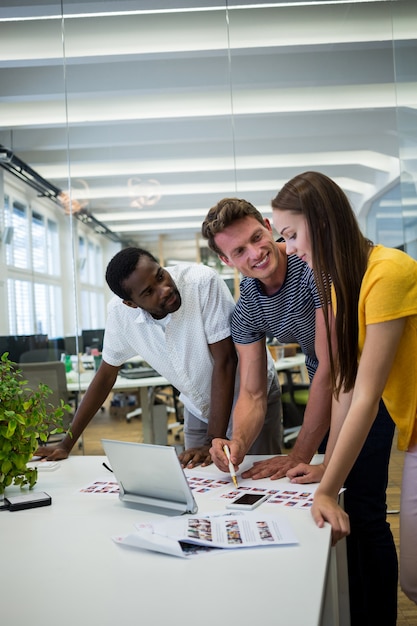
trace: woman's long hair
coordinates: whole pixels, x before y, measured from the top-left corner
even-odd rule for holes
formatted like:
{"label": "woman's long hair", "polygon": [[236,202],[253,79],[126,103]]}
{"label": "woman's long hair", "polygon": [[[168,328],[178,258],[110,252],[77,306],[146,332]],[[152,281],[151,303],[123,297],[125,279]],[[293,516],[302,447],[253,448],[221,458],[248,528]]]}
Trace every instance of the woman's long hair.
{"label": "woman's long hair", "polygon": [[[345,194],[337,184],[326,176],[317,172],[306,172],[295,177],[287,183],[272,201],[273,209],[304,215],[308,226],[312,251],[312,261],[315,278],[324,313],[329,351],[333,389],[337,397],[341,390],[348,391],[353,388],[357,372],[358,358],[358,308],[359,294],[363,277],[366,270],[371,243],[360,231],[355,215]],[[335,290],[337,308],[335,320],[338,356],[336,364],[331,347],[331,335],[328,311],[328,305],[331,300],[331,286],[332,282]]]}

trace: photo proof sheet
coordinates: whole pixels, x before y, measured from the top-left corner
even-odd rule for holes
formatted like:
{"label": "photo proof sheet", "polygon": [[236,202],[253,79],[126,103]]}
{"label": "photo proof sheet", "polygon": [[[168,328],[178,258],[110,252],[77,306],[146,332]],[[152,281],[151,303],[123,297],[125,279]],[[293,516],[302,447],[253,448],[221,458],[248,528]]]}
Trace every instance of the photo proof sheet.
{"label": "photo proof sheet", "polygon": [[272,546],[298,544],[297,540],[286,520],[275,515],[258,512],[230,511],[188,516],[180,516],[171,518],[151,524],[138,524],[135,532],[124,537],[114,537],[115,542],[125,545],[167,553],[175,556],[184,557],[194,556],[212,549],[228,549],[245,548],[259,546]]}

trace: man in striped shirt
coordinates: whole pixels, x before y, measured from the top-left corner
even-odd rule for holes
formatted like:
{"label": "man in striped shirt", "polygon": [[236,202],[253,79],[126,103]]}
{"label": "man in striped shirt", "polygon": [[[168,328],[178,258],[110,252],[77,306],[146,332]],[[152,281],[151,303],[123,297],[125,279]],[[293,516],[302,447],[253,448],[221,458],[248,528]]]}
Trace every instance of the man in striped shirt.
{"label": "man in striped shirt", "polygon": [[[212,250],[216,252],[224,263],[239,270],[245,277],[241,282],[239,299],[232,317],[232,336],[238,353],[241,385],[233,416],[233,438],[229,443],[233,464],[239,465],[262,427],[266,398],[266,364],[265,351],[266,335],[271,334],[282,343],[298,342],[305,355],[311,386],[303,424],[291,454],[257,463],[242,476],[256,478],[280,478],[300,462],[309,463],[329,428],[331,400],[330,372],[323,314],[312,272],[305,262],[296,256],[286,257],[286,243],[275,242],[269,220],[263,218],[257,209],[247,201],[234,198],[225,198],[210,210],[202,226],[202,232]],[[228,467],[223,451],[224,439],[214,439],[211,451],[212,459],[221,470],[227,471]]]}

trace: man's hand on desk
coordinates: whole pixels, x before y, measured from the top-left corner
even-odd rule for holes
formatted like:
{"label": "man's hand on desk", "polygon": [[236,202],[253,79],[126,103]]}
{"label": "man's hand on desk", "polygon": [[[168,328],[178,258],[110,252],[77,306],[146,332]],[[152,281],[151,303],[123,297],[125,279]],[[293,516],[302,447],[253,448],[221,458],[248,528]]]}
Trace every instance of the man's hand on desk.
{"label": "man's hand on desk", "polygon": [[278,456],[262,461],[256,461],[250,469],[242,473],[242,478],[262,479],[270,477],[273,481],[286,476],[286,472],[293,466],[288,456]]}
{"label": "man's hand on desk", "polygon": [[56,461],[65,459],[69,457],[69,452],[60,444],[50,444],[43,446],[39,446],[34,455],[40,457],[44,458],[48,461]]}
{"label": "man's hand on desk", "polygon": [[183,468],[192,468],[198,465],[206,466],[212,464],[212,459],[210,455],[210,444],[196,448],[191,448],[186,450],[179,455],[179,459],[181,464]]}
{"label": "man's hand on desk", "polygon": [[277,456],[263,461],[256,461],[250,469],[242,473],[242,478],[262,479],[270,477],[273,481],[284,477],[288,475],[287,473],[293,468],[299,465],[304,459],[290,455]]}

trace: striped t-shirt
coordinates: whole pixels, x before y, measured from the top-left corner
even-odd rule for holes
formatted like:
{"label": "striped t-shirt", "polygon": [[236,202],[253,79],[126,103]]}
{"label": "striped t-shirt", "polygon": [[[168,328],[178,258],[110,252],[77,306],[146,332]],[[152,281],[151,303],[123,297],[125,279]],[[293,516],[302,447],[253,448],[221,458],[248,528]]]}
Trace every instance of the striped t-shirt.
{"label": "striped t-shirt", "polygon": [[231,325],[233,341],[239,344],[249,344],[263,339],[267,333],[273,335],[280,343],[298,343],[306,357],[306,366],[311,380],[319,364],[314,350],[315,332],[315,317],[316,309],[321,307],[312,271],[305,262],[301,261],[296,255],[287,256],[287,272],[283,285],[274,295],[266,295],[263,291],[259,279],[245,277],[240,284],[240,296],[233,313]]}

